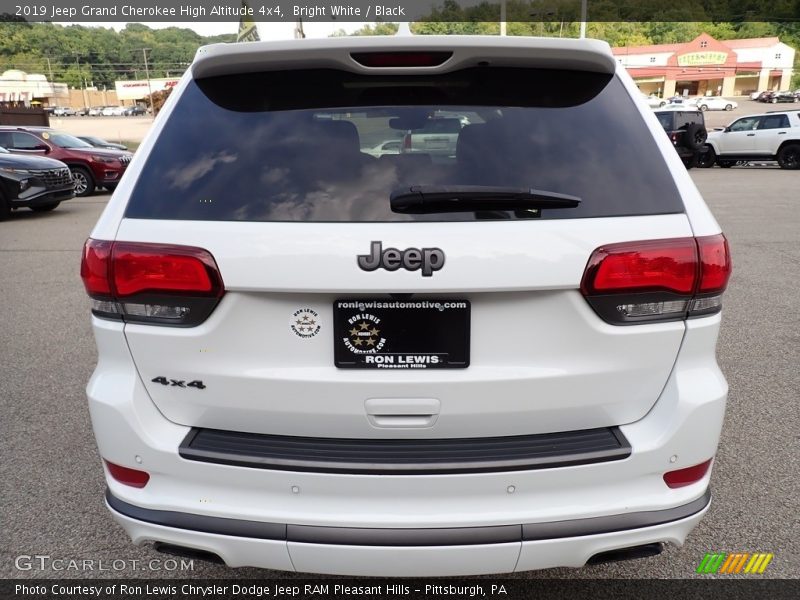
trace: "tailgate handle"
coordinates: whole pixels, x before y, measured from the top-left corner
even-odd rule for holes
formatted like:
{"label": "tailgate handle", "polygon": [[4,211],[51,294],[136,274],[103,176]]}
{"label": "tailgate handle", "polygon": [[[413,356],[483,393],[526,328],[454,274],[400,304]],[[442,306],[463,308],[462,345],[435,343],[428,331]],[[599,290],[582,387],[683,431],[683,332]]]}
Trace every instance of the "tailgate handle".
{"label": "tailgate handle", "polygon": [[376,427],[385,428],[424,428],[431,427],[437,420],[440,408],[440,403],[438,399],[422,398],[372,398],[365,402],[366,413],[371,424]]}

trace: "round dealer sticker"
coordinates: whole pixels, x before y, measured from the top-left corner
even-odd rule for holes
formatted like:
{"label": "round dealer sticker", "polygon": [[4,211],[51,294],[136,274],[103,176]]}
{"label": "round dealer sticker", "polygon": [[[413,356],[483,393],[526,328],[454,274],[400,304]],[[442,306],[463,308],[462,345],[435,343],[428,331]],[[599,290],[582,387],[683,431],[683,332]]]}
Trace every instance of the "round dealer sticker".
{"label": "round dealer sticker", "polygon": [[347,331],[348,335],[343,340],[344,345],[352,352],[358,354],[366,354],[379,352],[386,344],[386,338],[381,336],[381,319],[371,314],[362,313],[348,319],[351,328]]}
{"label": "round dealer sticker", "polygon": [[321,328],[321,321],[317,312],[309,308],[303,308],[294,312],[290,320],[290,328],[298,337],[305,338],[311,338],[317,335]]}

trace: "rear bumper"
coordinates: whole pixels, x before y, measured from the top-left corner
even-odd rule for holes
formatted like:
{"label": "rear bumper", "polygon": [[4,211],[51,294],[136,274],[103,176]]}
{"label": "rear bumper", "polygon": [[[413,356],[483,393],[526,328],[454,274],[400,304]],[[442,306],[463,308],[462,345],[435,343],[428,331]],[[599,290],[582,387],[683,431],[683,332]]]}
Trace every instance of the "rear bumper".
{"label": "rear bumper", "polygon": [[655,542],[681,543],[710,506],[711,496],[709,489],[697,500],[674,508],[565,521],[481,527],[407,529],[326,527],[248,521],[141,508],[120,500],[107,490],[106,503],[114,518],[128,533],[134,542],[157,541],[204,550],[216,554],[229,565],[348,575],[456,575],[520,571],[558,566],[581,566],[598,553]]}
{"label": "rear bumper", "polygon": [[[113,463],[147,471],[151,480],[142,490],[123,485],[106,475],[113,515],[135,542],[160,541],[216,553],[230,566],[254,566],[295,571],[363,575],[444,575],[497,573],[563,566],[582,567],[594,554],[648,543],[667,542],[680,545],[708,508],[706,494],[712,473],[693,484],[672,490],[664,484],[663,473],[704,462],[715,455],[724,414],[727,386],[713,357],[720,315],[687,321],[687,332],[673,371],[657,402],[641,420],[618,427],[631,447],[630,455],[619,460],[516,471],[437,474],[374,475],[361,473],[304,472],[204,462],[182,458],[179,449],[191,428],[168,421],[150,400],[132,361],[120,323],[94,320],[100,363],[88,387],[89,407],[101,457]],[[438,537],[436,545],[364,545],[363,538],[330,540],[318,534],[373,530],[385,531],[416,530],[438,533],[456,528],[491,532],[488,542],[453,543]],[[195,527],[196,518],[255,524],[268,529],[275,524],[287,532],[274,538],[242,536],[242,532]],[[160,511],[188,520],[189,525],[151,518]],[[674,511],[691,505],[691,515]]]}

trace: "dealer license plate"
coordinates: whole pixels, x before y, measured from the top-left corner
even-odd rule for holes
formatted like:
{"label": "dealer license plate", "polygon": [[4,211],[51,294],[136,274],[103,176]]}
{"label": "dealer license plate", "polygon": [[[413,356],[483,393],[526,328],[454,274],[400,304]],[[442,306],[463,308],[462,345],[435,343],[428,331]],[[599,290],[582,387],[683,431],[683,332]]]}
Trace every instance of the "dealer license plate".
{"label": "dealer license plate", "polygon": [[339,299],[334,302],[334,354],[335,366],[341,368],[367,368],[389,370],[454,368],[465,368],[469,366],[470,319],[470,302],[462,299],[419,299],[397,300],[390,298],[360,299]]}

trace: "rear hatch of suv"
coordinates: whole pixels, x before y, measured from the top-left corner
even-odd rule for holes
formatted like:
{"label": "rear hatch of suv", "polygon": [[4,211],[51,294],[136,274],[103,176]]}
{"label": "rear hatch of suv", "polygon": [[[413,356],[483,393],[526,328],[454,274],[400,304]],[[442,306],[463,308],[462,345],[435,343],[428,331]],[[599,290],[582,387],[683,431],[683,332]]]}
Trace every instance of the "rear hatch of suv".
{"label": "rear hatch of suv", "polygon": [[[117,308],[126,314],[125,336],[145,387],[162,413],[177,424],[221,430],[301,436],[371,438],[504,436],[609,427],[641,419],[659,398],[679,350],[685,328],[682,319],[614,319],[601,315],[602,291],[581,283],[594,250],[614,243],[693,236],[680,196],[661,152],[609,59],[607,67],[542,67],[520,58],[487,66],[477,58],[469,65],[415,68],[403,56],[403,68],[363,68],[363,58],[326,66],[298,59],[294,68],[269,69],[266,53],[259,67],[196,69],[196,78],[185,82],[137,175],[115,240]],[[542,201],[508,208],[451,206],[447,208],[392,210],[391,194],[419,195],[476,186],[491,190],[520,190]],[[444,157],[421,152],[373,157],[365,152],[385,139],[400,139],[442,112],[460,120],[455,154]],[[162,278],[137,281],[137,265],[158,262]],[[560,195],[581,200],[577,206],[551,208],[547,201]],[[585,296],[599,295],[594,308]],[[434,60],[421,51],[416,60]],[[180,261],[194,255],[195,266]]]}

